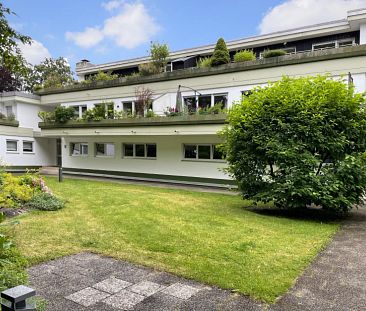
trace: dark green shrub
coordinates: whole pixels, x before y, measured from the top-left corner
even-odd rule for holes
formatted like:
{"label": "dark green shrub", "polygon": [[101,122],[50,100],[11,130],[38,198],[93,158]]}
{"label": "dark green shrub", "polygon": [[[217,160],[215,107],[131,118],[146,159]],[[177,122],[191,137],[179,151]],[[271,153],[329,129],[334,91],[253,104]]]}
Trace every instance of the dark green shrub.
{"label": "dark green shrub", "polygon": [[106,119],[106,111],[105,104],[99,104],[101,105],[96,105],[94,108],[86,110],[84,114],[83,115],[83,119],[89,121],[100,121],[104,119]]}
{"label": "dark green shrub", "polygon": [[212,60],[211,62],[212,66],[217,66],[222,64],[226,64],[230,62],[230,55],[225,42],[223,38],[219,38],[221,39],[218,39],[215,49],[212,56]]}
{"label": "dark green shrub", "polygon": [[58,210],[64,207],[65,203],[54,195],[46,193],[39,193],[34,196],[27,204],[28,207],[35,209],[47,211],[53,211]]}
{"label": "dark green shrub", "polygon": [[151,62],[147,63],[140,64],[138,67],[139,69],[139,75],[142,76],[147,76],[160,73],[161,72],[160,68],[158,68]]}
{"label": "dark green shrub", "polygon": [[65,123],[70,120],[74,118],[74,115],[75,111],[73,107],[56,106],[54,113],[55,122],[60,123]]}
{"label": "dark green shrub", "polygon": [[264,51],[263,56],[263,58],[268,58],[282,56],[287,54],[286,51],[279,49],[275,50],[268,50]]}
{"label": "dark green shrub", "polygon": [[256,60],[256,56],[254,52],[251,50],[241,50],[243,51],[238,51],[234,56],[234,61],[237,62],[242,62]]}
{"label": "dark green shrub", "polygon": [[265,203],[272,201],[278,207],[284,208],[303,209],[314,204],[335,213],[345,213],[355,205],[362,203],[366,188],[366,157],[364,153],[366,149],[366,113],[363,95],[354,94],[354,89],[341,81],[336,81],[326,76],[313,77],[293,78],[285,77],[280,81],[261,88],[256,88],[251,95],[246,97],[229,112],[228,125],[223,132],[226,141],[225,146],[229,167],[228,171],[237,181],[244,198]]}

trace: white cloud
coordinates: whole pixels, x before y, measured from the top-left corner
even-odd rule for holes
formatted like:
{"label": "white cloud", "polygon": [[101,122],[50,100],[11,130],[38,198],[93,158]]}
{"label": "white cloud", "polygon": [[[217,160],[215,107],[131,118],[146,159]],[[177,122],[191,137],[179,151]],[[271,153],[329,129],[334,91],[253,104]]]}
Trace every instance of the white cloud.
{"label": "white cloud", "polygon": [[335,20],[346,18],[347,12],[349,10],[365,7],[366,3],[365,0],[331,0],[333,1],[325,0],[288,0],[280,4],[269,10],[263,18],[259,26],[260,33],[262,34],[276,31],[289,29],[309,25]]}
{"label": "white cloud", "polygon": [[116,9],[120,7],[121,7],[124,2],[123,0],[114,0],[107,2],[103,2],[102,5],[102,7],[106,9],[107,11],[111,11]]}
{"label": "white cloud", "polygon": [[33,40],[31,44],[31,45],[19,43],[18,45],[26,61],[33,65],[39,64],[41,62],[46,58],[50,58],[51,54],[47,48],[41,43],[35,40]]}
{"label": "white cloud", "polygon": [[95,46],[103,40],[107,38],[111,40],[120,47],[131,49],[150,41],[153,36],[160,30],[159,26],[143,4],[138,2],[134,3],[125,3],[118,0],[120,8],[117,15],[111,17],[106,19],[103,27],[89,27],[81,32],[66,32],[66,38],[72,41],[77,45],[83,48],[89,48]]}
{"label": "white cloud", "polygon": [[95,27],[95,28],[88,27],[82,32],[66,32],[66,39],[72,41],[77,45],[83,48],[88,48],[92,47],[96,45],[101,41],[102,41],[104,37],[103,32],[99,29]]}

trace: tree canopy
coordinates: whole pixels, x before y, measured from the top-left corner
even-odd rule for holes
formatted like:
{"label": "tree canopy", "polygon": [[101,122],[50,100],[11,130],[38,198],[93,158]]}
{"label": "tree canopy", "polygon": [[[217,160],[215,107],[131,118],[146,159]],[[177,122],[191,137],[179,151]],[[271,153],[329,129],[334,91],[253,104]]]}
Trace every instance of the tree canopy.
{"label": "tree canopy", "polygon": [[327,76],[292,78],[286,77],[267,86],[254,89],[251,95],[243,97],[242,101],[234,106],[228,117],[229,122],[222,134],[225,139],[225,146],[229,166],[228,171],[237,181],[244,198],[260,202],[273,202],[276,206],[284,208],[305,208],[313,204],[337,212],[346,212],[355,204],[360,204],[366,188],[366,159],[364,153],[366,149],[366,114],[363,96],[354,92],[353,86],[349,86],[342,81],[332,79]]}

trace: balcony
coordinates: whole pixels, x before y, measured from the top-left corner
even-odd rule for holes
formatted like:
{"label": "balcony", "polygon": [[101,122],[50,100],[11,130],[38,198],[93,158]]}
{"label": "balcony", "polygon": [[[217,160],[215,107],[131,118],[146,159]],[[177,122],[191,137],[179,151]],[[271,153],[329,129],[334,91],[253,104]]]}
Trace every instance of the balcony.
{"label": "balcony", "polygon": [[99,89],[132,85],[146,84],[155,82],[159,82],[199,77],[244,71],[291,65],[336,59],[360,56],[366,56],[366,45],[353,45],[344,47],[330,48],[323,48],[312,51],[304,51],[277,57],[264,58],[251,61],[232,63],[209,68],[191,68],[169,72],[162,73],[149,76],[129,76],[109,81],[100,81],[88,83],[79,83],[72,85],[65,86],[61,88],[54,88],[42,89],[36,92],[37,95],[45,95],[62,93],[75,92],[85,90]]}

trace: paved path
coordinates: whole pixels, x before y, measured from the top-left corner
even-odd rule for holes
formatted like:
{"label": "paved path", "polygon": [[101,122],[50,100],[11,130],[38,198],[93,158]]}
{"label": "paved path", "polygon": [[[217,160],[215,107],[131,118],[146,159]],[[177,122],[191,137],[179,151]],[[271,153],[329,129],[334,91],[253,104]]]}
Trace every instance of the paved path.
{"label": "paved path", "polygon": [[339,311],[366,310],[366,210],[353,212],[327,249],[322,252],[313,263],[298,280],[294,287],[274,305],[261,304],[245,296],[234,294],[229,291],[207,286],[166,273],[90,253],[83,253],[66,257],[35,266],[29,269],[31,283],[38,293],[49,301],[48,311],[77,311],[81,310],[96,311],[141,310],[150,311],[159,310],[163,311],[180,310],[213,310],[227,311],[232,310],[269,310],[274,311],[319,310],[323,311],[330,310]]}

